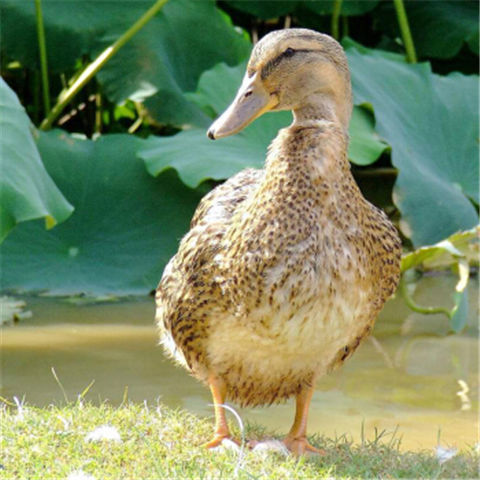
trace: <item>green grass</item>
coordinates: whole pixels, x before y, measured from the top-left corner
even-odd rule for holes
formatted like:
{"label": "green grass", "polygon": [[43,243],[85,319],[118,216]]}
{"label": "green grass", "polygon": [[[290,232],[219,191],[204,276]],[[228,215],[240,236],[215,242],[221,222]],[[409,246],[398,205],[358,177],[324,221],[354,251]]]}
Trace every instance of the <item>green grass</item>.
{"label": "green grass", "polygon": [[[153,406],[126,404],[117,408],[106,403],[96,406],[78,401],[62,406],[51,406],[47,408],[2,406],[1,410],[0,479],[67,479],[74,471],[81,471],[97,480],[144,479],[234,479],[238,463],[238,453],[233,451],[208,451],[199,446],[212,435],[212,422],[183,411],[176,411],[161,405]],[[375,439],[355,445],[345,437],[331,439],[315,436],[310,439],[313,444],[326,450],[327,455],[320,458],[305,458],[297,459],[276,453],[261,454],[247,451],[238,469],[238,479],[283,479],[382,478],[478,478],[478,455],[472,450],[463,452],[441,465],[432,452],[403,452],[398,449],[399,441],[394,436],[380,435]],[[87,441],[85,436],[101,425],[116,427],[122,441]],[[247,426],[247,438],[253,438],[269,436],[260,427]]]}

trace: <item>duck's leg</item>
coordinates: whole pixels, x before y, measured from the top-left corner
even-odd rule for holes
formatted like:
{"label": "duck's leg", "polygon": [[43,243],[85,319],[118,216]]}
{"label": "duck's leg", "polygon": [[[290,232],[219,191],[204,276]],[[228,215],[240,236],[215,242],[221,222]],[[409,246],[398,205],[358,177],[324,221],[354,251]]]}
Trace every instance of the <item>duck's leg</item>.
{"label": "duck's leg", "polygon": [[226,419],[225,410],[221,405],[223,405],[226,397],[226,386],[224,381],[212,375],[210,376],[208,381],[214,404],[215,418],[215,429],[214,438],[209,442],[204,445],[207,448],[213,448],[219,446],[225,438],[231,438]]}
{"label": "duck's leg", "polygon": [[296,399],[296,410],[294,422],[289,432],[283,442],[289,451],[295,455],[299,456],[308,453],[308,452],[323,455],[326,453],[322,450],[316,448],[309,444],[306,437],[306,429],[308,416],[308,412],[311,400],[314,390],[314,382],[311,386],[303,388],[297,396]]}

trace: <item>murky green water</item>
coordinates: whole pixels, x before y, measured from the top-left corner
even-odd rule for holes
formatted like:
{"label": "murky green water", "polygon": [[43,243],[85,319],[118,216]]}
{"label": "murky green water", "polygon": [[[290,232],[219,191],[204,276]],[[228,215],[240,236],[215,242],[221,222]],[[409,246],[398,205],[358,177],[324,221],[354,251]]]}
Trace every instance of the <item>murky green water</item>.
{"label": "murky green water", "polygon": [[[347,434],[359,441],[363,421],[366,437],[372,438],[374,429],[392,431],[397,427],[403,448],[418,449],[436,446],[439,430],[441,444],[459,447],[478,443],[478,279],[470,283],[470,325],[462,335],[445,335],[449,323],[440,315],[426,317],[409,311],[401,299],[390,300],[379,319],[372,338],[365,342],[342,370],[320,380],[312,405],[308,432],[319,432],[331,436]],[[121,404],[127,386],[129,400],[155,402],[157,398],[171,407],[181,407],[202,415],[211,415],[210,398],[207,389],[165,359],[159,347],[153,322],[153,299],[146,299],[108,304],[77,306],[58,299],[40,298],[26,298],[33,317],[16,326],[2,328],[1,395],[6,398],[25,397],[28,403],[40,406],[63,401],[63,394],[50,370],[54,368],[70,400],[75,399],[91,381],[96,380],[86,397],[94,401],[107,399],[114,404]],[[293,406],[291,402],[273,407],[241,410],[242,418],[260,423],[279,432],[287,432],[293,417]],[[455,279],[446,277],[423,278],[416,286],[415,297],[420,304],[448,305]]]}

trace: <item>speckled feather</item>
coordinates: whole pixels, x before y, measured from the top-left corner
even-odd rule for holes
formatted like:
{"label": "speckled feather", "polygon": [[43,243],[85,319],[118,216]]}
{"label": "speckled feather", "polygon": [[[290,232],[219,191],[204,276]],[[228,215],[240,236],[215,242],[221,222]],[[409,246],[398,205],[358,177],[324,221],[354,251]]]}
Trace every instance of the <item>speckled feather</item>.
{"label": "speckled feather", "polygon": [[[269,404],[295,395],[317,378],[339,365],[351,355],[372,328],[376,317],[386,301],[395,290],[398,282],[401,247],[397,232],[384,213],[365,200],[352,176],[347,156],[348,137],[341,123],[327,119],[310,118],[306,107],[303,121],[281,130],[270,146],[264,170],[246,169],[205,195],[192,220],[191,229],[181,241],[178,252],[168,264],[156,292],[156,316],[165,350],[205,383],[212,374],[226,382],[227,398],[244,405]],[[255,65],[263,51],[261,44],[252,61]],[[335,45],[334,53],[338,56],[339,47]]]}

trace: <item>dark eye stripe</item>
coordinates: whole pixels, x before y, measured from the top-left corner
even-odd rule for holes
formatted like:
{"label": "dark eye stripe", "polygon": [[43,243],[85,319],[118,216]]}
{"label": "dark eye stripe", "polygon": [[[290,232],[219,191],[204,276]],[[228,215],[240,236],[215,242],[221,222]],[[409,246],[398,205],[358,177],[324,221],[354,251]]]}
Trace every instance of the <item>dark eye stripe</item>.
{"label": "dark eye stripe", "polygon": [[276,57],[268,62],[263,68],[261,72],[261,76],[262,80],[268,77],[272,72],[284,59],[293,57],[295,54],[316,51],[312,49],[296,49],[288,48]]}

